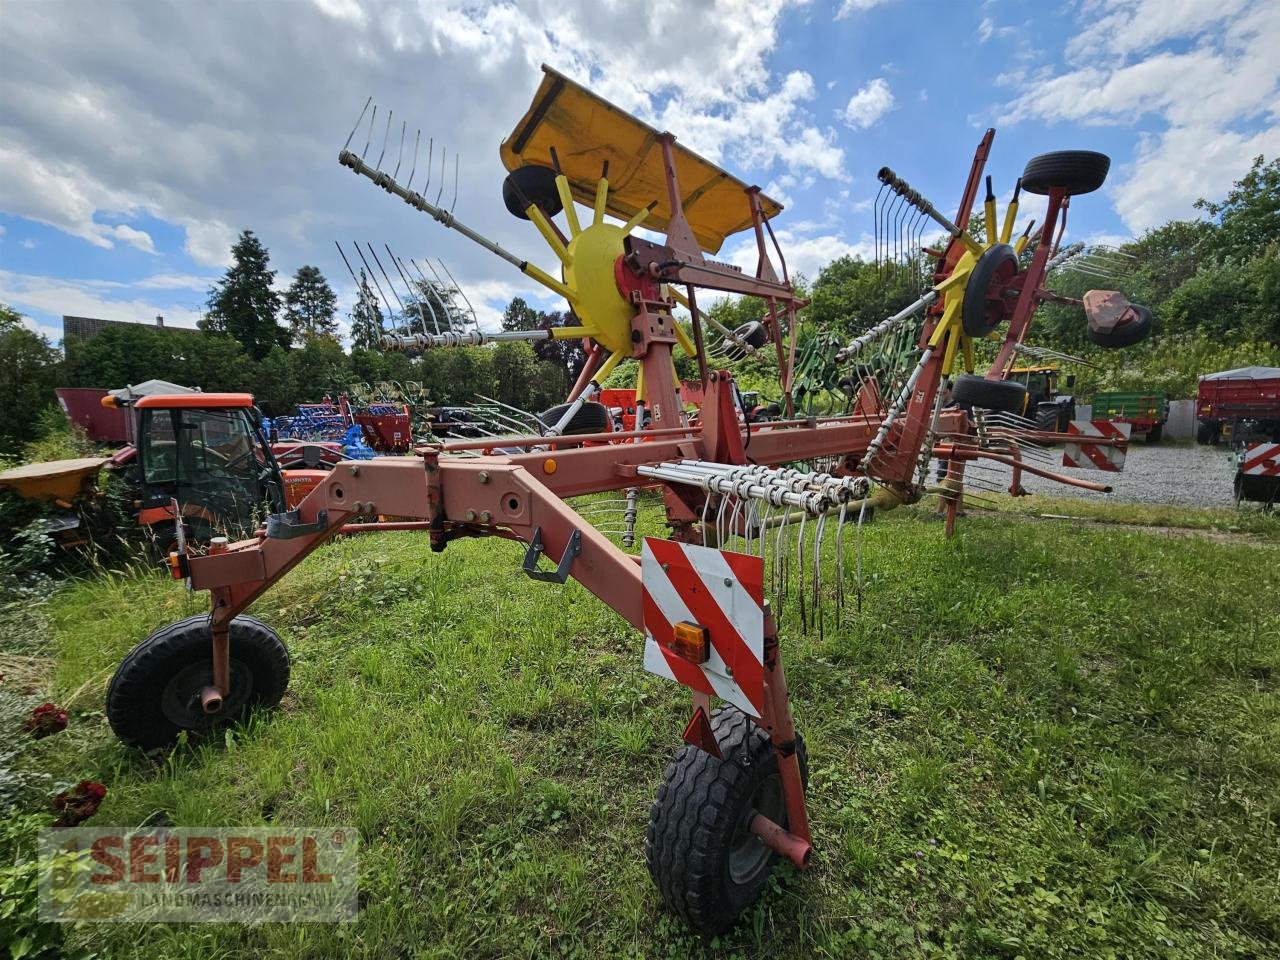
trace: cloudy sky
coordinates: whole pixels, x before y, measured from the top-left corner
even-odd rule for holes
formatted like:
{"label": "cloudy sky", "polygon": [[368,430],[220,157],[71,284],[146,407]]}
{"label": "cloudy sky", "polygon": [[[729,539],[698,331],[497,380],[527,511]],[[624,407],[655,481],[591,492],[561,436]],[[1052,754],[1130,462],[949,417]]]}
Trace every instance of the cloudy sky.
{"label": "cloudy sky", "polygon": [[[1173,217],[1192,216],[1196,197],[1220,197],[1257,154],[1280,155],[1280,3],[1243,0],[1084,0],[1051,4],[1013,0],[525,0],[479,3],[314,0],[89,2],[0,0],[0,296],[57,340],[63,313],[194,325],[238,231],[250,227],[262,238],[283,281],[304,262],[320,265],[348,306],[352,287],[333,241],[388,242],[401,255],[442,257],[485,318],[493,319],[513,294],[552,306],[514,269],[337,166],[336,155],[368,96],[462,158],[457,216],[544,266],[549,255],[530,226],[507,215],[501,202],[498,145],[528,105],[545,62],[581,81],[787,204],[776,224],[790,264],[811,276],[835,255],[869,252],[876,169],[888,163],[946,210],[954,209],[973,148],[987,125],[999,128],[989,169],[1005,194],[1031,155],[1053,149],[1095,149],[1113,156],[1112,174],[1103,191],[1074,203],[1069,226],[1076,239],[1126,238]],[[727,242],[723,256],[744,256],[739,237]]]}

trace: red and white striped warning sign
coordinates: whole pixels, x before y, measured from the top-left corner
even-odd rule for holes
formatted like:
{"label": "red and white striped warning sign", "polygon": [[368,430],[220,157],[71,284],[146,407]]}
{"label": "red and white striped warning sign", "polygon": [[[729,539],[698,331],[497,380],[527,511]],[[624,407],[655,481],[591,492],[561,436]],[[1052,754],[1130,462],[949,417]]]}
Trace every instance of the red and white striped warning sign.
{"label": "red and white striped warning sign", "polygon": [[1088,443],[1086,439],[1090,437],[1128,440],[1131,429],[1130,423],[1118,423],[1108,420],[1078,420],[1067,423],[1067,434],[1082,437],[1081,442],[1067,442],[1064,447],[1063,466],[1118,472],[1123,469],[1126,453],[1125,446],[1103,445]]}
{"label": "red and white striped warning sign", "polygon": [[[754,717],[762,714],[764,695],[763,648],[763,561],[760,557],[647,537],[642,546],[643,622],[645,637],[644,669],[699,691],[726,700]],[[674,630],[681,622],[706,628],[710,639],[709,659],[697,664],[675,653]]]}
{"label": "red and white striped warning sign", "polygon": [[1256,443],[1248,446],[1241,459],[1240,468],[1241,473],[1253,476],[1280,477],[1280,443]]}

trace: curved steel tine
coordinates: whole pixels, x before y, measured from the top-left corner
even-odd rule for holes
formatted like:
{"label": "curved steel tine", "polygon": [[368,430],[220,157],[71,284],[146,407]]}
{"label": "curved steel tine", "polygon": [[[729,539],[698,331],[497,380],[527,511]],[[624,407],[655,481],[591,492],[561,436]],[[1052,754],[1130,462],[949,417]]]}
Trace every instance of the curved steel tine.
{"label": "curved steel tine", "polygon": [[402,130],[401,137],[395,170],[392,175],[392,180],[396,180],[402,163],[405,135],[407,127],[407,123],[402,120]]}
{"label": "curved steel tine", "polygon": [[441,182],[437,194],[435,202],[435,206],[439,207],[444,187],[445,175],[445,166],[447,158],[447,149],[442,146],[442,151],[441,172],[440,176]]}
{"label": "curved steel tine", "polygon": [[471,314],[476,331],[480,331],[480,326],[478,321],[478,317],[473,306],[456,280],[448,269],[442,258],[437,257],[437,261],[448,277],[454,288],[467,306]]}
{"label": "curved steel tine", "polygon": [[[414,300],[412,283],[404,273],[396,256],[391,250],[388,244],[384,242],[384,246],[391,260],[402,280],[406,285],[406,289],[412,302]],[[428,333],[426,326],[426,315],[423,309],[424,298],[418,297],[416,300],[419,316],[422,323],[422,331],[424,334]]]}
{"label": "curved steel tine", "polygon": [[373,127],[376,120],[377,106],[375,104],[370,118],[370,122],[367,134],[366,143],[364,149],[361,154],[361,159],[363,160],[367,154],[371,141],[371,136]]}
{"label": "curved steel tine", "polygon": [[885,185],[882,183],[873,200],[873,230],[874,258],[878,266],[880,258],[880,241],[879,226],[880,204]]}
{"label": "curved steel tine", "polygon": [[[371,243],[368,244],[370,253],[373,257],[384,277],[387,281],[388,285],[400,306],[402,315],[406,314],[407,311],[404,305],[384,269]],[[410,289],[409,293],[412,294]]]}
{"label": "curved steel tine", "polygon": [[807,633],[809,629],[809,612],[806,606],[805,572],[804,555],[805,529],[808,518],[808,509],[801,509],[799,531],[797,541],[797,595],[799,604],[802,629]]}
{"label": "curved steel tine", "polygon": [[426,179],[419,195],[424,195],[429,187],[431,180],[431,175],[433,163],[433,137],[429,137],[429,144],[428,159],[426,167]]}
{"label": "curved steel tine", "polygon": [[406,190],[412,191],[412,185],[416,172],[416,165],[418,160],[418,156],[420,144],[420,129],[417,129],[415,136],[413,156],[413,161],[408,181],[406,184]]}
{"label": "curved steel tine", "polygon": [[701,518],[702,546],[709,546],[707,531],[707,516],[710,506],[712,494],[709,488],[706,491]]}
{"label": "curved steel tine", "polygon": [[[865,496],[860,507],[857,525],[856,548],[856,575],[857,597],[857,609],[860,615],[862,610],[863,587],[862,568],[862,532],[868,498]],[[871,491],[868,487],[868,496]]]}
{"label": "curved steel tine", "polygon": [[[367,274],[374,284],[388,310],[389,319],[396,316],[396,312],[391,306],[389,301],[377,280],[376,275],[370,266],[361,249],[358,242],[352,243],[366,269]],[[397,328],[393,324],[393,330]]]}
{"label": "curved steel tine", "polygon": [[838,618],[842,618],[844,602],[844,561],[843,540],[848,502],[842,500],[838,517],[836,544],[836,574],[837,586],[836,601]]}
{"label": "curved steel tine", "polygon": [[343,150],[346,151],[349,147],[352,140],[372,101],[371,94],[367,99],[365,104],[355,124],[344,145]]}
{"label": "curved steel tine", "polygon": [[432,265],[428,258],[424,256],[424,261],[435,279],[439,287],[431,287],[444,312],[446,324],[446,329],[453,330],[453,313],[439,291],[442,287],[452,294],[452,291],[448,289],[438,273]]}
{"label": "curved steel tine", "polygon": [[785,597],[785,580],[783,575],[785,552],[783,548],[783,538],[790,519],[791,508],[787,506],[782,506],[782,515],[775,538],[775,542],[773,562],[774,582],[774,594],[779,617],[781,614]]}
{"label": "curved steel tine", "polygon": [[389,134],[393,117],[393,111],[388,110],[386,126],[384,132],[384,140],[380,154],[377,163],[374,165],[377,170],[381,171],[381,164],[386,151],[387,143],[389,138]]}
{"label": "curved steel tine", "polygon": [[[409,262],[418,272],[426,292],[430,295],[435,296],[442,309],[446,314],[446,329],[448,329],[448,324],[447,307],[435,289],[427,279],[417,264],[415,259],[410,257]],[[437,335],[441,332],[437,316],[433,307],[431,311]]]}
{"label": "curved steel tine", "polygon": [[455,177],[453,201],[452,202],[449,209],[450,214],[452,214],[456,205],[458,194],[459,164],[459,155],[455,153]]}
{"label": "curved steel tine", "polygon": [[820,642],[824,640],[824,621],[821,597],[821,551],[824,537],[827,515],[824,511],[818,515],[814,533],[813,569],[812,573],[813,607],[817,619]]}

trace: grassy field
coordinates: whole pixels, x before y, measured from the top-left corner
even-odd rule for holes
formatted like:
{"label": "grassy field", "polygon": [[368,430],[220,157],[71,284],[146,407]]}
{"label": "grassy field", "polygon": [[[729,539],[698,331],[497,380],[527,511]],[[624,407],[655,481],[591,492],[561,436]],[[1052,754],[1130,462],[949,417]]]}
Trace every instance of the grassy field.
{"label": "grassy field", "polygon": [[1109,526],[972,515],[951,542],[919,512],[880,517],[864,535],[865,597],[862,610],[827,603],[824,631],[805,634],[784,609],[783,642],[797,720],[809,742],[815,859],[807,874],[780,866],[763,901],[730,936],[710,943],[693,936],[663,908],[644,868],[642,838],[653,791],[688,714],[684,690],[641,671],[641,640],[581,587],[534,584],[518,574],[519,546],[493,541],[456,544],[439,556],[413,535],[380,535],[332,543],[269,594],[252,611],[282,632],[295,662],[284,707],[215,743],[183,746],[160,760],[121,747],[100,713],[104,685],[121,656],[152,629],[197,609],[180,588],[153,576],[107,575],[63,589],[46,607],[47,628],[2,639],[10,671],[18,666],[73,710],[70,730],[27,747],[20,761],[59,780],[101,779],[111,791],[93,823],[134,825],[163,814],[179,825],[355,824],[363,834],[360,919],[338,926],[103,926],[70,931],[69,946],[111,957],[494,957],[498,956],[1275,957],[1280,949],[1280,539],[1168,535]]}

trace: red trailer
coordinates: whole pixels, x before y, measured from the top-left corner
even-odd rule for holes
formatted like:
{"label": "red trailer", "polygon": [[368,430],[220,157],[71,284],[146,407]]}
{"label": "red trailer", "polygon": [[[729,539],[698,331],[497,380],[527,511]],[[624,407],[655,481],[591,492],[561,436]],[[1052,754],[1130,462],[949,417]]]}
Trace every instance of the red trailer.
{"label": "red trailer", "polygon": [[82,427],[91,441],[102,443],[124,443],[131,439],[129,432],[129,414],[126,409],[103,407],[101,401],[109,392],[104,388],[78,388],[60,387],[55,390],[60,406],[72,424]]}
{"label": "red trailer", "polygon": [[1280,368],[1251,366],[1207,375],[1200,377],[1197,395],[1198,442],[1216,444],[1221,440],[1248,439],[1239,435],[1243,429],[1252,437],[1280,441]]}

